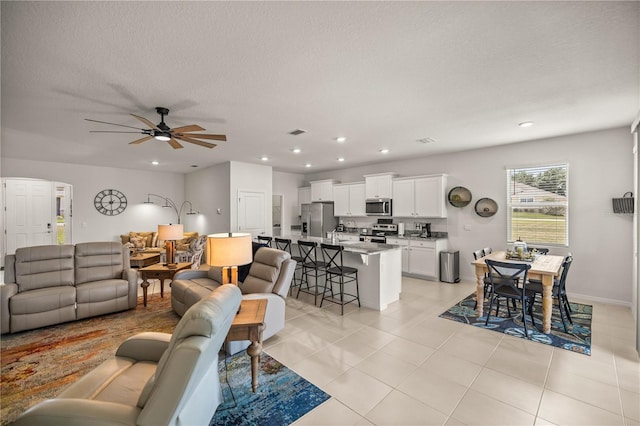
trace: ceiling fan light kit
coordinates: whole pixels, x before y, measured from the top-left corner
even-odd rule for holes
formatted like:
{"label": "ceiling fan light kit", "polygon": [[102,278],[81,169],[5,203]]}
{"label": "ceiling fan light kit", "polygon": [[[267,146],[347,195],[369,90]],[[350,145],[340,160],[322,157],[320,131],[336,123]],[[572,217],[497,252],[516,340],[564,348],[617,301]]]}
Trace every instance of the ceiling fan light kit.
{"label": "ceiling fan light kit", "polygon": [[184,147],[179,141],[190,143],[211,149],[217,146],[216,144],[199,140],[204,139],[220,141],[226,141],[226,135],[192,133],[206,130],[200,126],[195,124],[173,128],[170,128],[164,121],[165,116],[169,114],[169,109],[162,107],[156,107],[156,111],[161,117],[161,122],[157,125],[145,118],[134,114],[130,114],[150,128],[138,128],[131,126],[88,119],[84,119],[88,121],[134,129],[138,131],[89,131],[93,133],[140,133],[147,136],[128,143],[130,144],[137,145],[152,139],[167,142],[173,149],[180,149]]}

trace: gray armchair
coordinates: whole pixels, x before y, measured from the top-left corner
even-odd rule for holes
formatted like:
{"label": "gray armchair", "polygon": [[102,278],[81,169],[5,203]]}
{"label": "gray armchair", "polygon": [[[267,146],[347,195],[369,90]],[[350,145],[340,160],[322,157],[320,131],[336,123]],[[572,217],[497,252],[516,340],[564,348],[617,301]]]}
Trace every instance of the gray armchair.
{"label": "gray armchair", "polygon": [[204,299],[191,307],[180,320],[172,335],[152,332],[141,333],[126,340],[119,348],[113,358],[106,361],[67,389],[57,398],[44,401],[29,409],[16,420],[15,425],[196,425],[205,425],[209,423],[222,399],[218,370],[218,353],[226,337],[241,301],[241,291],[234,285],[225,285],[218,288]]}

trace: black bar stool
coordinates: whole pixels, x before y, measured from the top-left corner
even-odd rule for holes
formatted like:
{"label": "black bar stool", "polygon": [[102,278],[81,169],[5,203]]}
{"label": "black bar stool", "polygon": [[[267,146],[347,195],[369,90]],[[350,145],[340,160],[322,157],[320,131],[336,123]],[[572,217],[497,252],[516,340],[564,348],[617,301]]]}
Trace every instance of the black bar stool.
{"label": "black bar stool", "polygon": [[269,247],[272,247],[272,238],[273,237],[269,236],[258,235],[257,238],[259,243],[264,244],[265,244]]}
{"label": "black bar stool", "polygon": [[[326,280],[320,307],[325,300],[341,305],[341,316],[344,312],[344,305],[356,301],[358,302],[358,307],[360,307],[358,278],[358,269],[353,267],[344,266],[343,261],[343,253],[344,247],[340,245],[321,244],[322,255],[326,266]],[[355,294],[345,292],[345,284],[355,281]],[[336,300],[333,290],[333,284],[338,284],[339,288],[339,300]],[[331,293],[331,297],[327,298],[327,293]],[[348,300],[344,301],[346,295]]]}
{"label": "black bar stool", "polygon": [[[316,252],[317,244],[316,242],[298,240],[298,244],[302,258],[302,273],[300,283],[296,297],[298,299],[300,292],[310,294],[314,296],[314,305],[316,305],[318,296],[324,294],[319,290],[318,279],[326,275],[326,266],[325,262],[317,260]],[[310,284],[309,279],[310,275],[314,278],[314,282],[313,286]]]}
{"label": "black bar stool", "polygon": [[298,278],[296,277],[296,273],[302,270],[303,259],[300,255],[294,256],[291,245],[292,243],[291,239],[286,239],[275,237],[274,240],[274,248],[287,252],[291,255],[291,259],[296,261],[296,266],[290,288],[290,294],[293,295],[294,288],[299,287],[301,283],[301,276],[302,272],[300,272],[300,277]]}

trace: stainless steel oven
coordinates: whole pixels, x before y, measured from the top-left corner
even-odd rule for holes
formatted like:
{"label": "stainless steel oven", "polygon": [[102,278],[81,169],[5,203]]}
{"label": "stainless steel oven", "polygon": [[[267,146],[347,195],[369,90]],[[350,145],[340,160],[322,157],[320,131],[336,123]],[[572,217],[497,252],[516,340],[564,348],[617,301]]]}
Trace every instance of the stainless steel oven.
{"label": "stainless steel oven", "polygon": [[392,200],[387,198],[381,198],[379,199],[366,199],[366,214],[369,216],[392,216]]}

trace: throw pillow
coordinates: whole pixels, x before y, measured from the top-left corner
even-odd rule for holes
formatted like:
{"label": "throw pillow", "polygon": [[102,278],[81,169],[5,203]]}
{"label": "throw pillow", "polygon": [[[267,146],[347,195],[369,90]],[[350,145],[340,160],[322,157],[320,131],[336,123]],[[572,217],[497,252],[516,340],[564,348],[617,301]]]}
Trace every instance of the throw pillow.
{"label": "throw pillow", "polygon": [[133,237],[130,237],[130,241],[133,245],[133,247],[137,249],[141,249],[145,248],[146,244],[146,238],[145,238],[141,236],[137,236]]}

